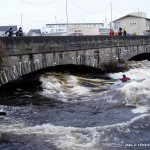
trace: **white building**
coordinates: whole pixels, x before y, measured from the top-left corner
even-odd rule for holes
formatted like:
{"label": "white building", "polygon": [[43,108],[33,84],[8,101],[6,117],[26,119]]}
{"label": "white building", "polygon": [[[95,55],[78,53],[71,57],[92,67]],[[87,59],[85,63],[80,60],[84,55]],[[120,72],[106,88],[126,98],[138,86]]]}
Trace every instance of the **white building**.
{"label": "white building", "polygon": [[42,34],[41,33],[41,29],[31,29],[28,33],[27,35],[32,36],[41,36]]}
{"label": "white building", "polygon": [[104,24],[102,23],[67,23],[69,24],[64,23],[62,24],[46,24],[46,26],[47,27],[43,28],[43,34],[46,35],[69,35],[73,33],[81,33],[83,35],[98,35],[100,34],[99,29],[100,28],[104,26]]}
{"label": "white building", "polygon": [[150,19],[146,18],[146,13],[142,12],[134,12],[136,13],[132,13],[122,17],[118,19],[113,21],[113,27],[115,31],[118,31],[120,27],[121,28],[123,29],[126,28],[124,29],[128,32],[126,33],[140,35],[150,34]]}

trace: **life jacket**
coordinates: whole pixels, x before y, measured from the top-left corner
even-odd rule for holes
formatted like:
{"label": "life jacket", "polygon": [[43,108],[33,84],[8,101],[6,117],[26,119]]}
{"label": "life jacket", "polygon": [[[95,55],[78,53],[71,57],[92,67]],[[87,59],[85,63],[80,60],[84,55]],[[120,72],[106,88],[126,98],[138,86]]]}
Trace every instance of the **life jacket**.
{"label": "life jacket", "polygon": [[131,79],[127,77],[123,77],[125,78],[119,79],[123,82],[126,82],[130,80]]}

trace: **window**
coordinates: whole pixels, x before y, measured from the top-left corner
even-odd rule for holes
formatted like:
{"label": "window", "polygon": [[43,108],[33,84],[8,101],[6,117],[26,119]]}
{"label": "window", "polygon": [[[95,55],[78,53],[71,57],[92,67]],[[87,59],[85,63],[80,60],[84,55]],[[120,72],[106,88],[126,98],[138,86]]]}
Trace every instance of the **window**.
{"label": "window", "polygon": [[54,29],[49,30],[52,32],[54,32]]}
{"label": "window", "polygon": [[50,25],[47,27],[51,28],[54,28],[54,25]]}
{"label": "window", "polygon": [[132,26],[136,25],[136,23],[132,23],[134,22],[130,23],[130,27],[132,24]]}
{"label": "window", "polygon": [[63,31],[63,29],[58,29],[58,31]]}
{"label": "window", "polygon": [[121,28],[120,27],[120,22],[115,22],[114,24],[114,28],[117,29]]}

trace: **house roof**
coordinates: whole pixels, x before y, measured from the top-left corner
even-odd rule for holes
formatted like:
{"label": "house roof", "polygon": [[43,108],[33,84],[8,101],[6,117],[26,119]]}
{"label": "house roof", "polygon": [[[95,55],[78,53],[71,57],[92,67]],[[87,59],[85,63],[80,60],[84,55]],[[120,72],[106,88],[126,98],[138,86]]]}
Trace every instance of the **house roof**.
{"label": "house roof", "polygon": [[0,26],[0,31],[6,31],[12,27],[14,31],[15,30],[16,32],[17,28],[17,25],[14,25],[10,26]]}
{"label": "house roof", "polygon": [[142,18],[147,19],[145,20],[150,20],[150,19],[145,17],[146,16],[139,16],[136,14],[132,14],[134,13],[130,14],[129,14],[115,20],[113,22],[123,19],[129,17]]}

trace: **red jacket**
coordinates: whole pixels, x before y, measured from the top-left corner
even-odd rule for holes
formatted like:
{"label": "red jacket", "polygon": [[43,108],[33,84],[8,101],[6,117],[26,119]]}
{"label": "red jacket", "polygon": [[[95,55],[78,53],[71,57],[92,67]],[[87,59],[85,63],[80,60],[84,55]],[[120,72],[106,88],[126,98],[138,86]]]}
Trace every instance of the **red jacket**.
{"label": "red jacket", "polygon": [[125,78],[119,79],[123,82],[126,82],[130,80],[131,79],[127,77],[123,77]]}

